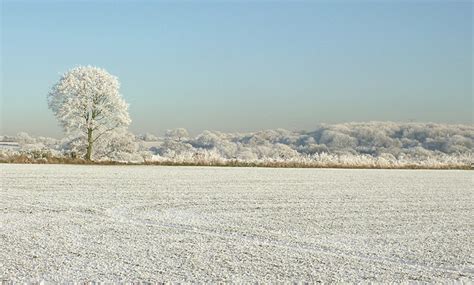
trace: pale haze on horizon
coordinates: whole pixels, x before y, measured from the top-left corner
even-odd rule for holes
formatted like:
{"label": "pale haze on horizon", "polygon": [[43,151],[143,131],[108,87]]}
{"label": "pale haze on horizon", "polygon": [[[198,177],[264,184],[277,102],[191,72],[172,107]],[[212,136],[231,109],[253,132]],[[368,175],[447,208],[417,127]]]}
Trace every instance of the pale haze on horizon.
{"label": "pale haze on horizon", "polygon": [[473,3],[469,1],[376,2],[338,1],[334,3],[318,1],[241,1],[168,2],[160,1],[18,1],[3,0],[1,15],[1,101],[0,134],[14,135],[22,130],[34,135],[60,137],[62,132],[46,101],[47,93],[63,72],[80,65],[100,66],[119,78],[124,99],[130,104],[131,132],[161,134],[167,129],[183,127],[194,133],[210,130],[247,132],[265,129],[313,130],[317,124],[356,121],[408,121],[473,124],[473,38],[472,23]]}

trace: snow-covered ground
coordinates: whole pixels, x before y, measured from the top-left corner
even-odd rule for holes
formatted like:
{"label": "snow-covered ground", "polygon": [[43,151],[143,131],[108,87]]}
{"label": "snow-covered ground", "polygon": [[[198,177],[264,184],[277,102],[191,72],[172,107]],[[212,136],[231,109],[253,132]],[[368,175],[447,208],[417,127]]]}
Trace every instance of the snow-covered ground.
{"label": "snow-covered ground", "polygon": [[8,165],[0,165],[1,174],[0,209],[0,280],[35,281],[241,281],[375,281],[382,282],[410,280],[436,282],[451,280],[474,281],[473,235],[474,199],[473,195],[474,171],[286,169],[134,166]]}

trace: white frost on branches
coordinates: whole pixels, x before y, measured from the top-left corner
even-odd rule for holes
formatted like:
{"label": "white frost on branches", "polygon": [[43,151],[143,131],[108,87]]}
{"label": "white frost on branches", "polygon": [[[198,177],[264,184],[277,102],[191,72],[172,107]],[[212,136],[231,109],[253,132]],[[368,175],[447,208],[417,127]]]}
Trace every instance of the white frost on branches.
{"label": "white frost on branches", "polygon": [[93,145],[102,146],[109,144],[110,138],[114,137],[114,133],[125,131],[131,121],[128,112],[128,104],[124,101],[119,92],[120,85],[118,79],[114,76],[110,75],[107,71],[101,68],[89,66],[85,67],[81,66],[66,72],[54,86],[48,96],[48,104],[51,109],[63,128],[66,134],[76,142],[77,150],[81,153],[91,154]]}

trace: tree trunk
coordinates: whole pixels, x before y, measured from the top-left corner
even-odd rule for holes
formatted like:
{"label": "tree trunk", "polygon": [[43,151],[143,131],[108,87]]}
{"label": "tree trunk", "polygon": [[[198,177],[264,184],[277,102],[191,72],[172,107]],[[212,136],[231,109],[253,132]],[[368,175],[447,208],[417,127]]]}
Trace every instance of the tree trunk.
{"label": "tree trunk", "polygon": [[88,142],[86,156],[86,160],[91,160],[92,153],[93,141],[92,132],[93,132],[92,128],[88,128]]}

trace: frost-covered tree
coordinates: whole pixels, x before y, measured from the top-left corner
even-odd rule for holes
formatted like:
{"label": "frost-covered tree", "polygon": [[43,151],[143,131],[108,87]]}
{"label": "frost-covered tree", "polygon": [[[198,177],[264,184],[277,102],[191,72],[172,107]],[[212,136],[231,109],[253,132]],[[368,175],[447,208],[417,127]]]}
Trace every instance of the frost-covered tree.
{"label": "frost-covered tree", "polygon": [[31,137],[28,133],[24,132],[21,132],[16,135],[16,140],[18,143],[23,145],[28,144],[33,144],[37,141],[35,139]]}
{"label": "frost-covered tree", "polygon": [[183,128],[176,128],[178,129],[167,130],[165,135],[167,139],[175,140],[180,141],[184,139],[189,137],[189,134],[187,130]]}
{"label": "frost-covered tree", "polygon": [[79,141],[84,145],[86,159],[91,160],[93,153],[93,146],[98,143],[102,143],[107,144],[108,137],[114,137],[110,134],[117,132],[122,132],[131,122],[128,112],[128,104],[124,101],[119,92],[119,82],[117,78],[101,68],[89,66],[80,66],[65,73],[53,87],[48,96],[48,103],[49,107],[54,113],[67,135],[74,138]]}
{"label": "frost-covered tree", "polygon": [[150,141],[157,141],[158,139],[159,138],[154,135],[150,133],[144,133],[146,134],[141,134],[136,137],[140,140],[149,142]]}

